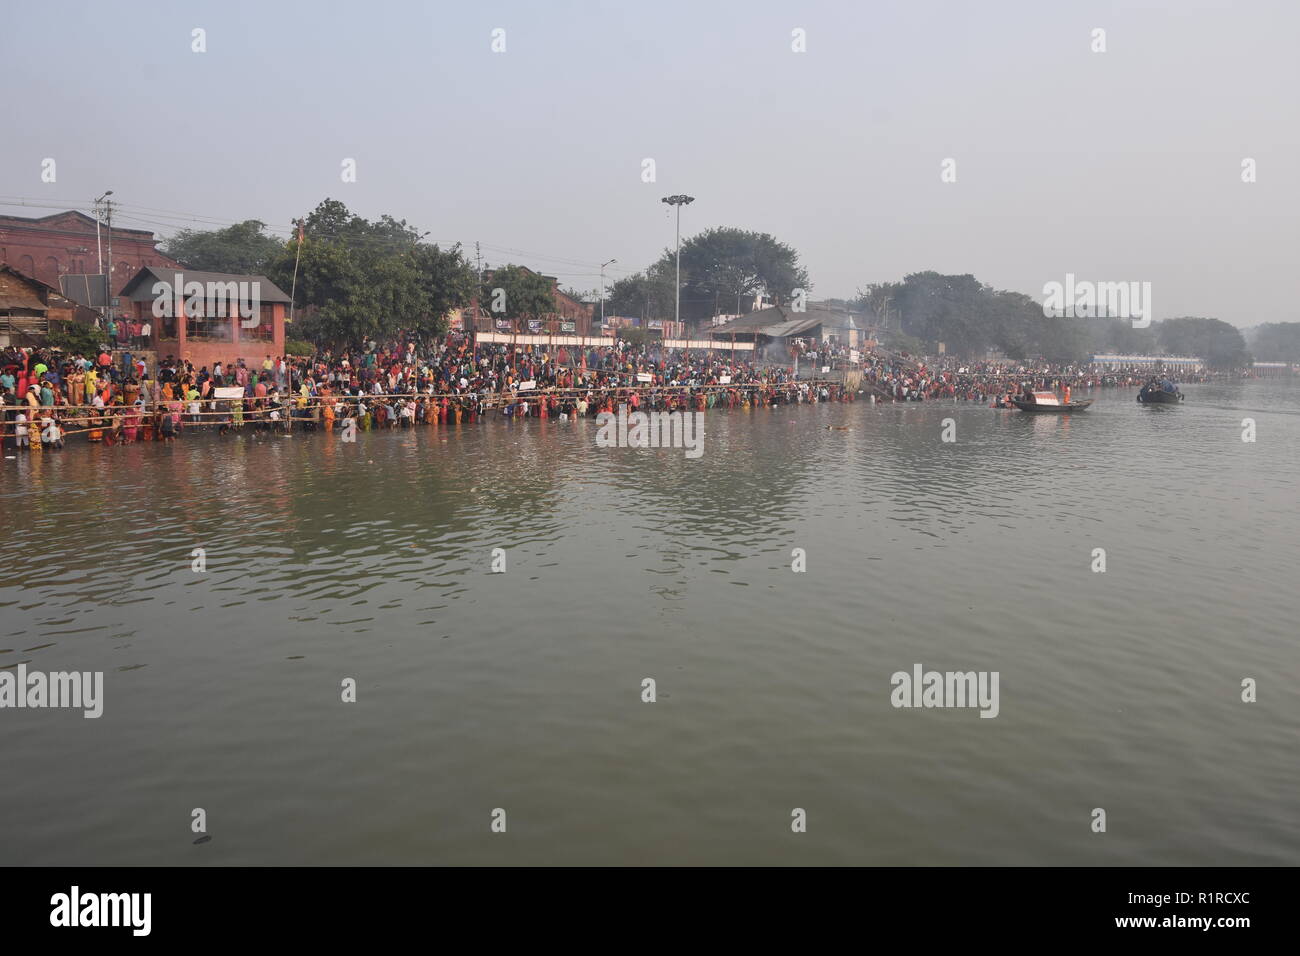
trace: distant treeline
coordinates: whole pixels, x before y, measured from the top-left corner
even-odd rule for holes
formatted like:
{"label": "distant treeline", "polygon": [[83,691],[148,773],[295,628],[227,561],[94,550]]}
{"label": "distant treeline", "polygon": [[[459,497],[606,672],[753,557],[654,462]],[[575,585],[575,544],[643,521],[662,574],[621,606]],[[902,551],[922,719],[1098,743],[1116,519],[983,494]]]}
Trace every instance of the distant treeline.
{"label": "distant treeline", "polygon": [[[1046,316],[1041,302],[1021,293],[997,290],[968,275],[945,275],[931,271],[910,274],[900,282],[872,284],[846,305],[871,317],[872,323],[890,328],[899,346],[932,355],[942,342],[946,353],[967,356],[981,356],[995,350],[1015,359],[1041,358],[1062,363],[1080,361],[1099,353],[1184,355],[1200,357],[1214,368],[1239,368],[1250,364],[1251,356],[1241,331],[1220,319],[1195,317],[1174,318],[1153,322],[1147,328],[1134,328],[1132,320],[1100,317],[1084,318]],[[1300,330],[1300,324],[1287,324],[1279,327]]]}
{"label": "distant treeline", "polygon": [[[509,319],[540,315],[553,308],[548,282],[525,270],[505,265],[486,269],[484,290],[459,245],[443,249],[422,242],[423,234],[408,223],[385,215],[372,223],[350,212],[341,202],[327,199],[305,218],[301,258],[296,236],[286,240],[267,234],[262,222],[252,221],[213,231],[183,230],[166,243],[166,251],[188,267],[221,272],[266,274],[289,292],[297,263],[297,306],[311,306],[296,332],[318,343],[343,343],[384,336],[399,328],[427,337],[443,333],[448,311],[468,305],[476,291],[487,296],[504,287]],[[1235,326],[1214,318],[1180,317],[1134,329],[1131,319],[1047,317],[1040,301],[1022,293],[994,289],[970,275],[948,275],[930,271],[909,274],[901,281],[870,285],[854,300],[832,300],[888,328],[893,343],[907,350],[934,354],[941,342],[948,354],[976,357],[995,350],[1012,358],[1074,363],[1099,353],[1193,355],[1215,368],[1243,367],[1251,362],[1251,349],[1265,360],[1300,362],[1300,323],[1271,323],[1250,330],[1250,343]],[[681,310],[686,322],[702,325],[711,315],[744,310],[757,294],[783,304],[810,290],[809,278],[796,250],[767,234],[727,227],[708,230],[683,240]],[[676,250],[666,250],[650,267],[614,282],[605,296],[607,313],[671,319],[676,309]]]}
{"label": "distant treeline", "polygon": [[1268,323],[1253,327],[1245,332],[1249,345],[1257,359],[1261,361],[1300,363],[1300,322],[1287,322],[1285,323]]}

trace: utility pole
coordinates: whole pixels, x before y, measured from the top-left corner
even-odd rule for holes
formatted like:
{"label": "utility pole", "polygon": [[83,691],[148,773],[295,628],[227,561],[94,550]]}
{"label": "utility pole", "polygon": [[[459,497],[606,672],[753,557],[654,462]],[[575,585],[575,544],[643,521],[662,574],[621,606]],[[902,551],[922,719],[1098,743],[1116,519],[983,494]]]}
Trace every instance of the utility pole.
{"label": "utility pole", "polygon": [[[694,201],[694,197],[682,194],[664,197],[661,201],[676,208],[676,292],[675,315],[675,325],[680,326],[680,215],[681,207]],[[679,334],[683,334],[679,328]]]}
{"label": "utility pole", "polygon": [[106,197],[113,193],[111,189],[105,195],[104,207],[108,214],[108,292],[108,314],[110,320],[113,316],[113,200]]}
{"label": "utility pole", "polygon": [[603,327],[605,320],[605,284],[604,271],[607,266],[616,263],[617,259],[612,259],[600,265],[601,295],[600,299],[601,309],[601,322]]}
{"label": "utility pole", "polygon": [[103,251],[100,230],[100,226],[103,215],[103,205],[107,197],[113,194],[113,190],[108,190],[94,201],[94,209],[96,217],[96,228],[98,273],[103,275]]}
{"label": "utility pole", "polygon": [[[103,252],[100,227],[103,209],[103,204],[107,198],[113,194],[113,190],[108,190],[94,201],[94,208],[96,219],[97,259],[97,272],[99,276],[104,276],[103,263]],[[108,303],[108,298],[109,293],[105,290],[105,303],[100,309],[101,320],[105,314]],[[110,262],[111,260],[111,245],[110,247]]]}
{"label": "utility pole", "polygon": [[[481,252],[481,242],[475,241],[475,256],[478,281],[473,300],[473,314],[472,318],[475,341],[477,341],[478,321],[482,310],[481,299],[483,288],[483,258]],[[495,331],[494,327],[491,331]]]}

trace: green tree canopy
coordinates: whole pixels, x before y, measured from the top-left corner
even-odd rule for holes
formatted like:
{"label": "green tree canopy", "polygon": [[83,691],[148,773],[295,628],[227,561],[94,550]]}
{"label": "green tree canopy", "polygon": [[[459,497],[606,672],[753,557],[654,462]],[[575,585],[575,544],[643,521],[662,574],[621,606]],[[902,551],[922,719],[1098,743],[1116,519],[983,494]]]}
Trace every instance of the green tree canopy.
{"label": "green tree canopy", "polygon": [[649,270],[619,279],[607,291],[605,306],[606,315],[637,317],[641,319],[672,319],[675,307],[675,294],[674,273],[659,266],[652,266]]}
{"label": "green tree canopy", "polygon": [[552,281],[524,267],[508,264],[485,273],[479,300],[480,308],[488,311],[493,317],[515,321],[540,317],[556,312]]}
{"label": "green tree canopy", "polygon": [[1166,354],[1195,356],[1204,360],[1207,366],[1214,368],[1238,368],[1249,364],[1250,358],[1243,335],[1236,327],[1217,319],[1193,317],[1180,317],[1163,321],[1157,324],[1157,340]]}
{"label": "green tree canopy", "polygon": [[[681,250],[681,313],[684,321],[694,324],[713,315],[734,312],[737,301],[759,294],[772,297],[778,303],[790,303],[797,289],[810,290],[807,272],[799,263],[798,252],[768,234],[727,227],[708,230],[684,240]],[[667,249],[653,268],[655,273],[673,283],[676,275],[676,249]]]}
{"label": "green tree canopy", "polygon": [[1045,359],[1058,364],[1084,360],[1095,351],[1123,350],[1150,351],[1154,346],[1154,335],[1148,330],[1133,330],[1129,324],[1116,319],[1080,319],[1045,315],[1041,302],[1021,293],[994,289],[970,275],[947,275],[931,271],[908,274],[902,282],[874,284],[861,291],[854,305],[871,316],[873,321],[924,343],[926,352],[934,352],[941,341],[948,353],[978,358],[993,349],[1019,360]]}
{"label": "green tree canopy", "polygon": [[1249,346],[1261,361],[1288,362],[1295,363],[1300,361],[1300,322],[1286,322],[1282,323],[1267,323],[1257,326],[1246,333]]}
{"label": "green tree canopy", "polygon": [[188,268],[198,270],[234,274],[264,274],[270,264],[284,249],[284,241],[266,233],[264,223],[258,220],[248,220],[222,229],[210,230],[183,229],[163,242],[162,251]]}
{"label": "green tree canopy", "polygon": [[[401,330],[425,341],[446,332],[448,312],[470,304],[477,278],[458,245],[445,250],[422,242],[420,230],[387,214],[372,222],[350,212],[341,201],[326,199],[306,218],[300,259],[296,235],[270,265],[268,273],[284,290],[294,290],[295,305],[315,307],[295,333],[327,345],[343,345],[390,338]],[[292,281],[297,258],[297,282]]]}

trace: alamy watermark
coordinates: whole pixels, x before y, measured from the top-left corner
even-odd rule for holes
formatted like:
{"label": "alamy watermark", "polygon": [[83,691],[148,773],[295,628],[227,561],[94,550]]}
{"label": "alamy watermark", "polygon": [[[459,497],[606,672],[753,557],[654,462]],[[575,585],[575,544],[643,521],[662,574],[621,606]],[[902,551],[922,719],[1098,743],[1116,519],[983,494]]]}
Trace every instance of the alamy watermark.
{"label": "alamy watermark", "polygon": [[103,672],[52,672],[28,671],[25,664],[19,663],[14,671],[0,671],[0,708],[62,708],[83,709],[83,716],[88,719],[99,718],[103,712]]}
{"label": "alamy watermark", "polygon": [[915,663],[912,672],[898,671],[891,676],[891,705],[896,708],[980,708],[980,718],[995,718],[1000,711],[999,694],[1000,672],[975,671],[957,672],[924,671],[921,663]]}
{"label": "alamy watermark", "polygon": [[596,437],[596,446],[604,448],[612,447],[627,448],[683,448],[687,459],[699,458],[703,454],[704,412],[628,412],[626,404],[620,404],[617,412],[602,412],[597,415],[598,431]]}
{"label": "alamy watermark", "polygon": [[1067,273],[1064,283],[1052,281],[1043,286],[1043,311],[1045,316],[1078,318],[1107,317],[1131,319],[1133,328],[1148,328],[1153,316],[1151,282],[1107,282],[1077,281],[1074,273]]}
{"label": "alamy watermark", "polygon": [[152,313],[155,318],[173,318],[176,302],[182,302],[185,316],[198,318],[207,317],[220,318],[233,316],[236,309],[241,319],[240,328],[254,328],[260,323],[260,281],[185,281],[183,273],[176,272],[171,283],[156,281],[151,289],[154,298]]}
{"label": "alamy watermark", "polygon": [[82,892],[79,886],[73,884],[68,893],[56,893],[51,898],[50,926],[58,928],[97,927],[117,927],[130,928],[135,937],[149,936],[151,929],[151,892],[105,893]]}

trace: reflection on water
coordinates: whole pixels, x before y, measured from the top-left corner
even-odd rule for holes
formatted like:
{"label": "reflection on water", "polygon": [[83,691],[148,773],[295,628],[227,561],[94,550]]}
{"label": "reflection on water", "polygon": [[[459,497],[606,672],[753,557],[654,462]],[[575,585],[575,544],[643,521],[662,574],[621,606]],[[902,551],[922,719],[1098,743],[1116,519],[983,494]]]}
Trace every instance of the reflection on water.
{"label": "reflection on water", "polygon": [[[105,716],[95,721],[64,711],[0,710],[6,785],[0,793],[0,863],[1294,863],[1298,854],[1294,571],[1299,559],[1294,484],[1300,405],[1293,385],[1190,386],[1184,407],[1140,408],[1130,392],[1101,394],[1089,412],[1057,418],[955,404],[838,405],[710,413],[703,455],[594,447],[595,423],[513,422],[361,434],[355,446],[322,436],[203,438],[162,445],[72,449],[4,461],[0,666],[105,671]],[[889,675],[919,662],[928,668],[1001,672],[1001,715],[990,721],[963,710],[894,710]],[[212,842],[194,846],[188,823],[193,807],[206,808]],[[488,832],[494,807],[509,813],[508,839]],[[1240,702],[1241,678],[1260,680],[1259,703]],[[1106,807],[1110,833],[1090,833],[1091,808]],[[808,833],[790,834],[791,808],[808,810]],[[340,683],[356,678],[358,702],[340,703]],[[1244,416],[1257,419],[1258,441],[1239,440]],[[508,572],[491,574],[492,548],[506,550]],[[658,702],[641,703],[642,678],[656,679]],[[807,574],[790,573],[793,548],[807,552]],[[1107,573],[1090,572],[1094,548],[1106,549]],[[957,442],[939,440],[945,417],[956,419]],[[206,573],[191,571],[194,548],[205,551]]]}

